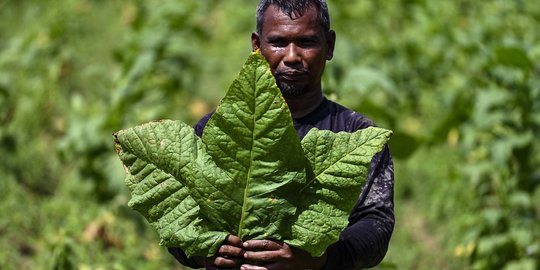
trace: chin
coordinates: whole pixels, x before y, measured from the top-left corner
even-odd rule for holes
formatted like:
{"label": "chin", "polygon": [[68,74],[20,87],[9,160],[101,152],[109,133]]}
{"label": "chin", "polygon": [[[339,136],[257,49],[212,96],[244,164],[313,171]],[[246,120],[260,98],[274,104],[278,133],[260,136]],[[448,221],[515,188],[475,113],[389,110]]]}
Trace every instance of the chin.
{"label": "chin", "polygon": [[303,94],[304,92],[304,86],[285,84],[282,83],[278,85],[281,91],[282,95],[287,96],[299,96]]}

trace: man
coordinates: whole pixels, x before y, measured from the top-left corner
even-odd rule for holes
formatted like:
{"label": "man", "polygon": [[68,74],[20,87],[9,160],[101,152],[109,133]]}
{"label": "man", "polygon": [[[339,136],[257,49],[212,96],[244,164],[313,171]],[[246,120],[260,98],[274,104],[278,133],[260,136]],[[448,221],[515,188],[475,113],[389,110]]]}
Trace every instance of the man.
{"label": "man", "polygon": [[[328,9],[324,0],[261,0],[257,9],[257,30],[251,37],[253,50],[258,49],[268,62],[278,85],[290,109],[297,132],[301,138],[313,127],[337,132],[342,131],[351,132],[374,125],[369,119],[327,99],[322,95],[321,80],[326,61],[332,59],[336,35],[330,28]],[[365,187],[359,193],[359,199],[349,218],[349,225],[341,234],[339,240],[328,248],[323,256],[314,258],[304,251],[282,242],[271,240],[248,240],[243,242],[236,236],[229,236],[219,249],[216,255],[210,258],[187,258],[184,252],[176,247],[168,250],[182,263],[194,268],[219,269],[239,268],[249,270],[296,269],[358,269],[377,265],[383,258],[387,250],[394,224],[393,203],[393,163],[387,146],[386,147],[373,158]],[[201,137],[205,125],[212,114],[208,114],[195,125],[195,132]]]}

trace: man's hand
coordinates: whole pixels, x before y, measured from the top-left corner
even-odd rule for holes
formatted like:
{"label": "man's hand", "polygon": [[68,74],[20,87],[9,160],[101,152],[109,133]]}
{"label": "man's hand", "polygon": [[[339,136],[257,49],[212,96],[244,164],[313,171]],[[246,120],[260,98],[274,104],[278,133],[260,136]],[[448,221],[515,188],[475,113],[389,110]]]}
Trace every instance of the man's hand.
{"label": "man's hand", "polygon": [[206,258],[202,257],[194,257],[195,261],[200,265],[205,266],[207,270],[228,269],[238,267],[242,264],[244,252],[241,239],[237,236],[229,235],[220,247],[215,255],[215,256]]}
{"label": "man's hand", "polygon": [[326,254],[320,257],[313,257],[307,252],[282,242],[271,240],[249,240],[243,243],[243,248],[245,249],[244,258],[245,260],[255,262],[253,263],[258,265],[246,264],[241,265],[241,270],[280,270],[287,269],[302,270],[307,269],[318,270],[322,268],[326,261]]}

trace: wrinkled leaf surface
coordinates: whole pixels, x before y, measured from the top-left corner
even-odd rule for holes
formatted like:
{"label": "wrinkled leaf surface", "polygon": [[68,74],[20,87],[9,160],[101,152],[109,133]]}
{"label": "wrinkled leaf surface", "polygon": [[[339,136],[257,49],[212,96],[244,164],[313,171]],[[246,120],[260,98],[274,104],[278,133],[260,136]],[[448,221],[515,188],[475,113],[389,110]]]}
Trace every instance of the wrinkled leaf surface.
{"label": "wrinkled leaf surface", "polygon": [[228,234],[238,235],[244,240],[269,238],[281,240],[306,250],[313,255],[321,255],[326,247],[337,240],[340,232],[347,224],[348,214],[356,202],[364,181],[373,155],[379,152],[390,136],[390,131],[378,128],[370,128],[352,133],[336,133],[312,129],[301,142],[293,126],[290,112],[263,57],[258,53],[252,53],[205,128],[202,138],[198,138],[191,127],[179,121],[167,120],[149,123],[115,133],[116,148],[127,172],[126,182],[132,193],[129,205],[143,215],[159,233],[163,245],[180,247],[189,255],[211,256]]}

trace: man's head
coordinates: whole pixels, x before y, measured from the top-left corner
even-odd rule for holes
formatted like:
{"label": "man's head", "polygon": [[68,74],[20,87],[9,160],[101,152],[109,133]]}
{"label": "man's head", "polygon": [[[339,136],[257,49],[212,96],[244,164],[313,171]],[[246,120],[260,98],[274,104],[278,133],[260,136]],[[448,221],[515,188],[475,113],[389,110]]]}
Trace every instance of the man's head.
{"label": "man's head", "polygon": [[326,32],[330,31],[330,18],[328,8],[325,0],[261,0],[257,7],[256,16],[256,32],[261,35],[264,15],[264,13],[270,5],[275,5],[278,9],[292,18],[301,16],[304,12],[309,6],[315,7],[318,13],[318,18],[321,25]]}
{"label": "man's head", "polygon": [[260,49],[261,53],[268,61],[279,87],[285,96],[298,96],[302,94],[321,92],[321,79],[326,61],[332,59],[335,40],[335,34],[330,28],[330,21],[326,4],[324,0],[261,0],[257,10],[257,32],[252,33],[252,43],[253,49]]}

